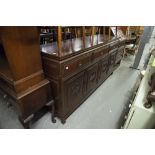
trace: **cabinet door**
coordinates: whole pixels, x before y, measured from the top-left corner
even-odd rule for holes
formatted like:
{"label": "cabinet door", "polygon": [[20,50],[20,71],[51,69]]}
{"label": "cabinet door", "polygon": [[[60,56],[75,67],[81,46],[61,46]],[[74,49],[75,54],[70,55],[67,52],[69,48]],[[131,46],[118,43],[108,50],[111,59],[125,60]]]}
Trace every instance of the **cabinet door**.
{"label": "cabinet door", "polygon": [[65,103],[64,107],[66,112],[69,111],[71,111],[80,104],[83,97],[83,92],[82,94],[83,86],[84,72],[82,72],[78,74],[71,78],[66,81],[65,80],[64,87],[65,92],[64,90]]}
{"label": "cabinet door", "polygon": [[108,54],[110,54],[109,57],[109,69],[108,73],[111,74],[113,72],[116,61],[116,56],[118,51],[119,50],[115,49],[113,50]]}
{"label": "cabinet door", "polygon": [[120,62],[123,56],[124,49],[124,45],[122,48],[121,46],[118,50],[116,57],[116,63]]}
{"label": "cabinet door", "polygon": [[98,81],[99,83],[105,80],[107,76],[108,68],[109,70],[108,65],[108,56],[104,57],[99,63],[98,74]]}
{"label": "cabinet door", "polygon": [[87,91],[88,93],[95,89],[97,84],[97,78],[98,64],[97,63],[95,64],[89,68],[88,67],[87,74]]}

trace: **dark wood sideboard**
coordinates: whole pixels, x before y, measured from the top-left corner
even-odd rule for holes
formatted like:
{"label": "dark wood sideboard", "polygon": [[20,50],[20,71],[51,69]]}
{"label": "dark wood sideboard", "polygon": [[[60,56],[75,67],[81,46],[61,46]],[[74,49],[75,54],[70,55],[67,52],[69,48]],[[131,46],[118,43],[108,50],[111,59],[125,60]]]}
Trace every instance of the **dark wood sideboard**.
{"label": "dark wood sideboard", "polygon": [[55,43],[51,44],[46,44],[41,46],[42,57],[45,74],[51,82],[51,86],[54,97],[56,108],[56,116],[61,119],[61,123],[65,123],[66,120],[94,91],[98,87],[103,83],[108,76],[112,74],[114,70],[118,67],[122,58],[125,45],[125,40],[120,39],[115,37],[110,40],[106,39],[104,42],[101,35],[94,35],[94,46],[89,45],[91,44],[90,37],[85,37],[84,45],[82,39],[78,38],[73,39],[62,42],[61,55],[62,56],[58,56],[57,47]]}
{"label": "dark wood sideboard", "polygon": [[8,97],[10,97],[15,101],[15,105],[18,111],[20,121],[24,126],[25,128],[29,128],[29,123],[32,118],[37,111],[46,105],[53,105],[53,101],[50,84],[49,80],[45,78],[44,73],[42,66],[42,61],[41,59],[39,35],[36,27],[12,27],[0,27],[0,88],[6,93]]}

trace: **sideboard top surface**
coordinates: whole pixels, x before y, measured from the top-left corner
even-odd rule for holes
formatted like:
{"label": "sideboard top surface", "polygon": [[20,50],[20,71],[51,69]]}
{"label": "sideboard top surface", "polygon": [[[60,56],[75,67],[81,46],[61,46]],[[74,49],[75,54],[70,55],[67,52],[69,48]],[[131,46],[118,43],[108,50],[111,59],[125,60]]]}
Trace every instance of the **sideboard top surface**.
{"label": "sideboard top surface", "polygon": [[105,37],[103,41],[103,35],[95,35],[94,38],[94,43],[92,47],[91,42],[91,36],[87,36],[85,37],[85,41],[80,38],[69,39],[65,41],[62,41],[62,52],[61,50],[62,55],[60,56],[58,56],[58,49],[57,42],[50,43],[46,44],[40,46],[41,51],[43,55],[48,55],[48,57],[59,60],[64,60],[62,59],[68,58],[75,55],[88,51],[88,50],[96,48],[102,46],[110,46],[113,42],[120,41],[121,38],[119,38],[113,37],[109,42],[108,37]]}

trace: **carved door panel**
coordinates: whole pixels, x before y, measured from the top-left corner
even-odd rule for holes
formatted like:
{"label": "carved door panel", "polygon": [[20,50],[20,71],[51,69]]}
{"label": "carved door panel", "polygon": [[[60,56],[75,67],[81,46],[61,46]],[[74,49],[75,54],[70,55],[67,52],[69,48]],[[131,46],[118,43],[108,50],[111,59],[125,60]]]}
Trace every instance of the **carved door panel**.
{"label": "carved door panel", "polygon": [[81,103],[81,99],[83,98],[83,92],[82,94],[83,86],[84,72],[80,73],[69,79],[64,83],[64,88],[65,92],[64,93],[65,97],[64,95],[65,99],[65,111],[70,111],[76,107]]}
{"label": "carved door panel", "polygon": [[114,50],[110,52],[109,61],[109,69],[108,73],[111,74],[113,72],[115,64],[117,52],[119,50],[115,49]]}
{"label": "carved door panel", "polygon": [[121,46],[118,50],[118,52],[116,56],[116,63],[120,62],[123,56],[124,50],[124,45],[122,48]]}
{"label": "carved door panel", "polygon": [[98,68],[98,64],[97,63],[95,64],[89,68],[88,67],[87,74],[87,91],[88,93],[95,89],[97,84],[97,76]]}
{"label": "carved door panel", "polygon": [[99,82],[104,81],[107,76],[108,70],[109,69],[108,64],[108,56],[104,57],[99,63],[98,76],[98,82],[101,83]]}

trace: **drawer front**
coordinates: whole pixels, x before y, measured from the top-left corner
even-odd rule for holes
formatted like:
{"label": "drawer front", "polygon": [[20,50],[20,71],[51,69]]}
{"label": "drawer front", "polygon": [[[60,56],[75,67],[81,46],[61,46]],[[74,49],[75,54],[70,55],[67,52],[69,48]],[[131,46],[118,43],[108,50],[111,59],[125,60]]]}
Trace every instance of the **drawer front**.
{"label": "drawer front", "polygon": [[76,72],[81,70],[81,69],[85,67],[89,64],[91,60],[91,55],[89,54],[91,53],[87,54],[83,56],[76,58],[73,59],[69,61],[64,63],[63,65],[62,63],[62,76],[67,76],[71,74],[76,73]]}
{"label": "drawer front", "polygon": [[93,50],[91,61],[96,61],[100,59],[105,55],[108,53],[108,47],[104,47],[104,48],[101,49],[101,48],[94,51]]}

